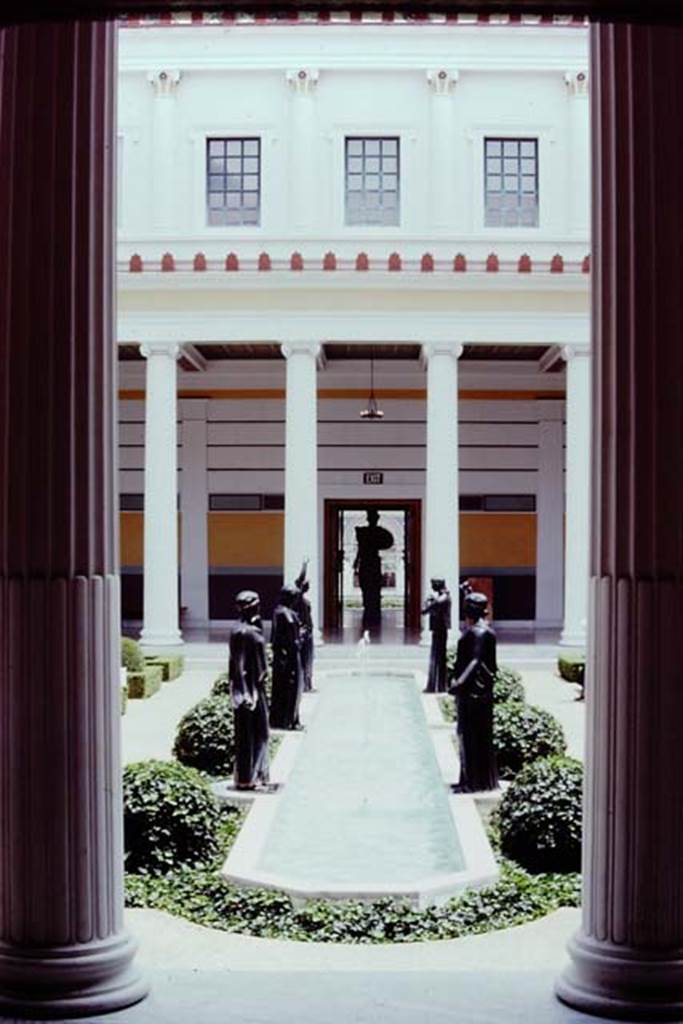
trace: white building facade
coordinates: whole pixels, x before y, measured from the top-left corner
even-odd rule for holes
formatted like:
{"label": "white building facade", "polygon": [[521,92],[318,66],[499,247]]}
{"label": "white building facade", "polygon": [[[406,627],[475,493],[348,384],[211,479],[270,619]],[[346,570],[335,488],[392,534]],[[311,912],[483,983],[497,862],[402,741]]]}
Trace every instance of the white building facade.
{"label": "white building facade", "polygon": [[[340,636],[353,553],[343,549],[344,517],[376,506],[402,525],[402,580],[393,566],[384,591],[402,595],[396,625],[418,635],[420,602],[431,576],[471,577],[491,595],[495,622],[558,629],[565,644],[583,644],[587,611],[589,415],[589,125],[586,27],[570,19],[482,25],[461,16],[443,24],[392,21],[210,22],[129,25],[120,31],[118,274],[119,412],[123,618],[143,620],[142,639],[152,647],[178,644],[184,628],[230,619],[235,592],[249,585],[261,593],[267,615],[283,579],[291,581],[308,558],[316,620],[325,635]],[[383,419],[360,418],[368,403],[371,374]]]}

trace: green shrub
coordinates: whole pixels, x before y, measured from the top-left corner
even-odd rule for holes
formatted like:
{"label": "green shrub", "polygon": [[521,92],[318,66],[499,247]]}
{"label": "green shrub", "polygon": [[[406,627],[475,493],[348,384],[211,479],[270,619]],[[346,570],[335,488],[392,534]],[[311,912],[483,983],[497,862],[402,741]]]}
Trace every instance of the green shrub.
{"label": "green shrub", "polygon": [[499,809],[499,822],[502,852],[532,872],[574,872],[579,870],[581,857],[582,809],[582,790],[583,770],[580,761],[565,757],[554,757],[536,761],[520,771],[504,794]]}
{"label": "green shrub", "polygon": [[561,652],[558,658],[558,670],[560,677],[569,682],[576,683],[582,683],[585,669],[586,657],[584,651],[568,651]]}
{"label": "green shrub", "polygon": [[[224,671],[215,679],[210,692],[212,696],[230,696],[230,688],[228,672]],[[266,673],[265,690],[267,699],[270,703],[272,688],[272,646],[269,642],[266,646]]]}
{"label": "green shrub", "polygon": [[212,685],[210,693],[211,696],[220,697],[218,696],[226,697],[230,696],[230,687],[228,673],[224,672],[217,677]]}
{"label": "green shrub", "polygon": [[[499,666],[494,684],[494,700],[495,704],[511,702],[524,704],[525,700],[525,692],[520,673],[506,666]],[[441,693],[437,698],[443,718],[448,722],[455,722],[457,718],[454,698]]]}
{"label": "green shrub", "polygon": [[124,770],[123,785],[125,861],[128,872],[164,873],[177,866],[201,864],[216,853],[217,845],[217,831],[220,819],[220,809],[207,783],[197,771],[174,763],[151,760],[128,765]]}
{"label": "green shrub", "polygon": [[233,711],[229,697],[221,695],[210,695],[202,700],[187,712],[179,723],[173,750],[174,756],[183,764],[196,768],[214,776],[228,776],[233,770],[235,757]]}
{"label": "green shrub", "polygon": [[145,667],[145,660],[141,649],[138,643],[133,639],[126,637],[121,637],[121,665],[127,669],[129,673],[134,673],[143,672]]}
{"label": "green shrub", "polygon": [[127,681],[128,697],[131,699],[146,699],[158,692],[162,684],[162,670],[160,666],[147,665],[141,672],[128,672]]}
{"label": "green shrub", "polygon": [[157,655],[150,657],[145,657],[145,662],[147,666],[161,667],[162,671],[162,679],[164,682],[178,678],[182,674],[184,667],[184,655]]}
{"label": "green shrub", "polygon": [[501,704],[510,701],[517,703],[525,703],[525,692],[521,675],[518,671],[506,666],[499,666],[494,684],[494,701]]}
{"label": "green shrub", "polygon": [[494,706],[493,733],[494,746],[500,776],[504,779],[511,779],[525,765],[542,758],[563,754],[566,749],[566,741],[562,727],[555,717],[549,712],[539,707],[509,701]]}
{"label": "green shrub", "polygon": [[538,918],[563,906],[578,906],[580,878],[576,875],[531,875],[510,861],[502,861],[499,881],[480,890],[470,889],[441,906],[418,910],[403,901],[385,898],[369,902],[312,900],[297,908],[283,892],[236,887],[214,871],[185,869],[162,877],[126,876],[126,901],[128,906],[148,907],[173,913],[205,926],[241,934],[302,941],[367,943],[410,942],[454,938],[513,926]]}

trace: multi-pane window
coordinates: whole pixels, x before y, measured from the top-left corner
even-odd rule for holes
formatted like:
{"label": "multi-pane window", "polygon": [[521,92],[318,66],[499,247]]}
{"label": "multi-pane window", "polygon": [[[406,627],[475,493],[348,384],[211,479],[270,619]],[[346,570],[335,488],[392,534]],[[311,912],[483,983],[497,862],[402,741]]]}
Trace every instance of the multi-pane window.
{"label": "multi-pane window", "polygon": [[347,137],[345,141],[345,200],[347,225],[399,225],[399,139],[395,137]]}
{"label": "multi-pane window", "polygon": [[510,226],[537,227],[539,222],[538,163],[538,139],[484,138],[485,185],[485,225],[491,227]]}
{"label": "multi-pane window", "polygon": [[236,138],[207,138],[207,201],[208,221],[209,225],[258,225],[260,220],[261,166],[261,143],[258,137]]}

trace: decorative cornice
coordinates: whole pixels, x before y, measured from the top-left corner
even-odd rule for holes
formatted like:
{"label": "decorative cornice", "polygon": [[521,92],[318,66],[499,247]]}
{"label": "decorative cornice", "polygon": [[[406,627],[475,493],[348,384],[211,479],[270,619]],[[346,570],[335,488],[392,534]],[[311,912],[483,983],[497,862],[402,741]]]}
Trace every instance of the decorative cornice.
{"label": "decorative cornice", "polygon": [[318,82],[319,76],[319,72],[317,68],[300,68],[295,70],[288,70],[286,73],[286,79],[290,86],[293,92],[299,95],[310,95],[315,92]]}
{"label": "decorative cornice", "polygon": [[442,67],[437,69],[431,69],[427,71],[427,80],[434,94],[440,96],[446,96],[452,93],[454,90],[459,78],[459,74],[457,70],[449,70]]}
{"label": "decorative cornice", "polygon": [[315,272],[412,273],[447,274],[512,273],[535,277],[546,273],[577,275],[590,274],[590,260],[588,256],[581,259],[565,260],[559,252],[550,258],[532,258],[526,251],[516,258],[501,258],[493,251],[485,258],[472,259],[461,253],[451,256],[436,255],[428,251],[417,257],[407,257],[397,251],[390,252],[384,259],[376,257],[370,260],[366,252],[360,252],[355,256],[341,256],[329,249],[323,253],[305,254],[298,250],[283,256],[274,256],[263,250],[257,257],[252,254],[242,257],[233,251],[221,258],[209,258],[202,252],[180,259],[168,250],[155,258],[133,253],[127,258],[119,259],[117,266],[118,271],[132,274],[225,272],[246,274],[285,271],[310,274]]}
{"label": "decorative cornice", "polygon": [[167,69],[163,68],[147,72],[147,80],[152,86],[155,92],[158,97],[174,95],[182,76],[180,70],[176,69]]}
{"label": "decorative cornice", "polygon": [[315,25],[338,26],[350,25],[385,26],[417,25],[486,26],[583,28],[588,25],[587,17],[580,14],[525,14],[505,13],[485,14],[467,13],[449,14],[429,12],[410,14],[392,10],[378,11],[339,10],[331,11],[307,11],[303,10],[264,15],[231,11],[199,11],[187,12],[177,11],[153,15],[127,15],[119,18],[119,25],[124,28],[192,27],[213,26],[305,26]]}

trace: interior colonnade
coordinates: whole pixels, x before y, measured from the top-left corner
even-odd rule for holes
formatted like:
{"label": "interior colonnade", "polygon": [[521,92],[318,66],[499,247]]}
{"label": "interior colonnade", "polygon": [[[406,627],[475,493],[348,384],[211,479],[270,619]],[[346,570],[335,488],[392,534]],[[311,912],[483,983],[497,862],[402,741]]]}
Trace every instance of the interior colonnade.
{"label": "interior colonnade", "polygon": [[[134,967],[134,946],[122,926],[121,806],[117,678],[118,630],[115,470],[112,228],[114,39],[112,23],[65,22],[6,26],[1,30],[0,229],[4,256],[0,292],[3,445],[0,449],[0,829],[0,1006],[10,1014],[53,1016],[111,1011],[142,999],[147,988]],[[670,113],[683,108],[683,31],[679,25],[603,24],[592,27],[595,233],[591,603],[583,923],[570,948],[572,964],[557,986],[561,999],[595,1015],[677,1020],[683,1013],[683,805],[671,793],[683,770],[679,635],[683,621],[683,311],[678,254],[683,223],[683,197],[678,182],[683,121]],[[36,302],[35,274],[45,283]]]}
{"label": "interior colonnade", "polygon": [[[183,518],[181,566],[178,559],[177,474],[177,360],[182,350],[178,342],[145,342],[140,349],[146,360],[144,542],[144,621],[141,639],[148,648],[180,645],[178,579],[180,567],[182,598],[192,623],[208,622],[208,579],[205,486],[189,478],[182,483],[180,506]],[[567,364],[567,430],[551,403],[550,415],[539,424],[538,554],[536,588],[537,623],[563,621],[561,643],[577,647],[585,645],[587,620],[588,514],[589,348],[579,344],[561,349]],[[285,424],[284,579],[295,580],[304,559],[308,560],[314,618],[320,639],[323,588],[317,465],[318,393],[322,344],[316,341],[289,341],[280,343],[286,361]],[[427,594],[431,577],[444,575],[454,592],[459,578],[458,419],[459,360],[463,344],[438,340],[422,343],[421,358],[426,370],[426,466],[424,496],[423,592]],[[193,456],[207,442],[191,428],[199,419],[191,420],[188,436],[183,425],[183,473],[193,471]],[[566,487],[562,478],[563,451],[566,439]],[[564,596],[560,585],[564,563]],[[566,530],[567,558],[563,549]]]}

